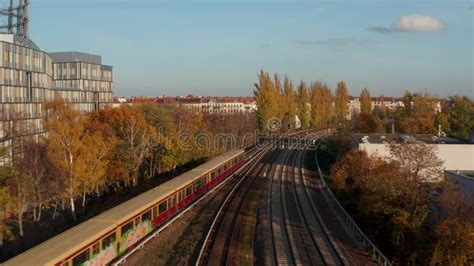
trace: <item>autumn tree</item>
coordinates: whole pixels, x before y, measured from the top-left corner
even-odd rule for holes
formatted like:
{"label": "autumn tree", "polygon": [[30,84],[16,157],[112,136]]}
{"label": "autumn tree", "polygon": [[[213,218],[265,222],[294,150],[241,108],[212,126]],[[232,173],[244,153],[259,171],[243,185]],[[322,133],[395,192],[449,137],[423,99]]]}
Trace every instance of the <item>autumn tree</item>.
{"label": "autumn tree", "polygon": [[107,181],[105,178],[109,162],[109,154],[114,148],[117,142],[117,139],[113,137],[112,138],[104,139],[100,132],[86,132],[82,138],[82,152],[86,152],[85,156],[81,156],[81,163],[77,165],[79,169],[79,177],[81,181],[82,207],[85,212],[86,197],[88,194],[95,193],[98,197],[102,189],[107,185]]}
{"label": "autumn tree", "polygon": [[286,75],[285,77],[283,86],[282,103],[283,115],[282,122],[284,130],[293,130],[295,126],[295,121],[297,105],[295,97],[294,87],[292,81]]}
{"label": "autumn tree", "polygon": [[[5,183],[1,184],[0,185],[0,247],[4,247],[3,246],[3,242],[5,238],[12,235],[10,226],[6,223],[6,221],[8,210],[11,205],[12,201],[12,198],[9,187],[7,187]],[[0,168],[0,175],[3,175],[2,172],[5,171],[5,168]],[[1,248],[0,250],[4,250],[5,249]]]}
{"label": "autumn tree", "polygon": [[381,244],[384,249],[390,249],[395,261],[401,264],[417,264],[425,259],[421,254],[413,251],[419,249],[424,240],[426,232],[429,211],[428,206],[428,196],[426,192],[418,183],[413,181],[403,173],[397,163],[385,160],[376,156],[368,156],[365,151],[354,150],[344,156],[335,164],[331,168],[331,183],[333,188],[345,204],[357,214],[358,223],[367,228],[371,228],[370,233]]}
{"label": "autumn tree", "polygon": [[319,127],[329,125],[332,117],[332,93],[330,87],[326,84],[318,81],[312,83],[310,91],[311,107],[311,125]]}
{"label": "autumn tree", "polygon": [[[254,94],[258,108],[256,112],[257,124],[259,130],[265,131],[269,130],[269,124],[272,120],[270,119],[280,119],[280,106],[279,94],[280,92],[278,87],[276,87],[281,85],[276,85],[268,73],[262,70],[258,76],[259,82],[255,86]],[[277,78],[277,75],[274,76]]]}
{"label": "autumn tree", "polygon": [[86,119],[71,107],[61,102],[55,102],[47,105],[48,114],[45,120],[44,126],[48,133],[47,146],[48,156],[62,180],[69,203],[72,214],[74,220],[76,220],[75,198],[82,195],[82,207],[85,208],[86,195],[94,192],[99,195],[100,187],[107,183],[104,178],[109,161],[106,158],[108,154],[115,146],[116,139],[112,136],[105,138],[102,132],[94,131],[92,127],[86,127]]}
{"label": "autumn tree", "polygon": [[13,166],[17,169],[24,179],[29,191],[30,204],[33,211],[33,221],[40,221],[41,219],[43,207],[48,206],[48,202],[52,200],[50,196],[53,193],[57,193],[53,187],[52,182],[53,170],[47,152],[47,148],[43,141],[38,142],[38,141],[29,140],[24,142],[22,156],[16,159]]}
{"label": "autumn tree", "polygon": [[10,202],[9,206],[11,210],[15,213],[16,218],[19,232],[20,240],[23,241],[24,233],[24,215],[27,210],[29,199],[30,192],[27,180],[21,175],[21,173],[12,167],[3,167],[0,170],[0,182],[6,185],[10,189],[9,196]]}
{"label": "autumn tree", "polygon": [[435,134],[437,131],[434,121],[434,117],[436,113],[436,109],[437,101],[429,96],[427,95],[416,95],[412,97],[412,106],[407,109],[404,114],[401,118],[400,124],[401,128],[404,133],[413,134]]}
{"label": "autumn tree", "polygon": [[177,129],[173,120],[173,110],[168,108],[164,108],[154,104],[144,104],[137,107],[137,109],[143,113],[148,123],[155,128],[158,135],[153,147],[151,149],[151,156],[146,158],[147,170],[149,177],[151,177],[164,171],[168,171],[173,169],[180,163],[179,152],[177,152],[178,147],[177,143],[178,143]]}
{"label": "autumn tree", "polygon": [[378,117],[371,114],[368,114],[362,113],[352,118],[354,119],[352,119],[351,127],[353,132],[370,134],[373,133],[384,133],[384,128],[382,124],[382,123]]}
{"label": "autumn tree", "polygon": [[434,265],[472,265],[474,262],[474,224],[462,221],[458,218],[447,218],[437,225],[435,231],[437,240],[433,253],[431,261]]}
{"label": "autumn tree", "polygon": [[157,136],[156,129],[149,124],[147,122],[143,114],[137,110],[126,106],[117,109],[110,110],[111,113],[108,121],[114,130],[119,141],[117,146],[118,152],[122,154],[122,158],[127,171],[127,178],[125,179],[127,186],[131,180],[132,186],[137,186],[140,173],[140,169],[146,157],[150,155],[153,144],[156,140]]}
{"label": "autumn tree", "polygon": [[473,200],[465,197],[458,187],[448,183],[442,187],[442,192],[437,198],[441,211],[441,217],[440,221],[435,227],[435,232],[436,240],[434,249],[430,263],[442,265],[468,265],[474,262],[474,229],[474,209],[472,208]]}
{"label": "autumn tree", "polygon": [[397,164],[398,164],[403,174],[411,180],[418,182],[434,181],[442,179],[443,173],[442,166],[444,162],[437,157],[437,146],[423,143],[392,143],[388,145],[390,153],[390,159]]}
{"label": "autumn tree", "polygon": [[304,129],[309,127],[310,126],[311,116],[310,99],[308,87],[304,81],[301,81],[297,91],[297,100],[298,112],[298,116],[300,119],[302,128]]}
{"label": "autumn tree", "polygon": [[361,113],[364,114],[371,114],[372,112],[372,100],[371,95],[368,89],[366,88],[364,88],[361,93],[360,98]]}
{"label": "autumn tree", "polygon": [[83,146],[82,137],[84,133],[84,117],[63,102],[54,102],[48,104],[46,108],[48,113],[44,123],[44,127],[48,135],[47,147],[49,156],[58,171],[58,174],[64,182],[67,198],[68,198],[73,219],[76,220],[75,198],[79,195],[81,186],[82,168],[81,158],[87,157],[87,154],[83,152]]}
{"label": "autumn tree", "polygon": [[347,118],[349,114],[349,97],[346,84],[343,80],[337,84],[337,85],[334,108],[337,121],[341,122],[347,120]]}

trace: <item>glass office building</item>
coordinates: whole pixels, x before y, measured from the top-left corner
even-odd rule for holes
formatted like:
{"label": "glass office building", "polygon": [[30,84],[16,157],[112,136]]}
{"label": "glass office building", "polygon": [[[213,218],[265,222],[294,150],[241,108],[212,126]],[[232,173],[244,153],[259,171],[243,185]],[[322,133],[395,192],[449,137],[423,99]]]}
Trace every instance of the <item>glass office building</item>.
{"label": "glass office building", "polygon": [[39,49],[31,40],[12,34],[0,34],[0,147],[2,151],[0,155],[0,165],[9,162],[12,156],[22,152],[22,144],[28,137],[37,141],[44,133],[42,126],[42,120],[45,116],[44,103],[61,99],[83,113],[96,110],[112,103],[113,99],[113,68],[102,64],[100,56],[76,52],[47,53]]}

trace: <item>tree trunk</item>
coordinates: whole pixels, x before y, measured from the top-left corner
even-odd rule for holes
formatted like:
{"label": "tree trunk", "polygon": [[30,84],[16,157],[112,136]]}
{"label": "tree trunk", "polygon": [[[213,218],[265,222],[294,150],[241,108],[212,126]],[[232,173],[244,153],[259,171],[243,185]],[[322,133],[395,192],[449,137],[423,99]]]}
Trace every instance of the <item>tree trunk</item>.
{"label": "tree trunk", "polygon": [[83,194],[82,197],[82,204],[83,212],[85,212],[85,208],[86,198],[86,193],[85,192],[81,193]]}
{"label": "tree trunk", "polygon": [[37,219],[38,218],[37,222],[39,222],[41,220],[42,212],[42,203],[39,203],[38,208],[38,215]]}
{"label": "tree trunk", "polygon": [[72,216],[75,223],[76,221],[76,219],[75,208],[74,198],[71,192],[69,197],[70,201],[70,205]]}
{"label": "tree trunk", "polygon": [[18,225],[20,238],[22,239],[24,235],[23,222],[23,213],[20,211],[19,210],[17,214],[18,218]]}
{"label": "tree trunk", "polygon": [[137,179],[135,175],[134,175],[132,179],[132,186],[135,187],[137,186]]}
{"label": "tree trunk", "polygon": [[56,201],[54,205],[53,217],[53,221],[55,221],[57,212],[57,209],[58,205]]}

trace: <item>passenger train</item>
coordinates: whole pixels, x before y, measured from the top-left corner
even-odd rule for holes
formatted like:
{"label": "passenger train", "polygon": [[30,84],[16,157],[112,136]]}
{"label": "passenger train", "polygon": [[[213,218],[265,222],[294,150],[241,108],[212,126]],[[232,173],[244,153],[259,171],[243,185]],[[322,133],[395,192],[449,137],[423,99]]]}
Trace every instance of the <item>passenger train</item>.
{"label": "passenger train", "polygon": [[88,265],[105,265],[111,262],[132,248],[166,221],[177,214],[184,208],[200,197],[243,164],[245,160],[245,154],[243,150],[229,152],[206,163],[121,204],[62,233],[17,256],[7,261],[4,265],[52,265],[65,266]]}

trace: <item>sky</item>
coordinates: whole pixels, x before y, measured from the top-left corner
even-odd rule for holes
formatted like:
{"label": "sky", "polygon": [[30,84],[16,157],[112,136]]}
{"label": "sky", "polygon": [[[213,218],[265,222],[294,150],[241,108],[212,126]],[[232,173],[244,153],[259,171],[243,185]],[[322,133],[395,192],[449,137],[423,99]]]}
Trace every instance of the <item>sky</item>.
{"label": "sky", "polygon": [[473,65],[474,0],[392,0],[333,0],[329,1],[267,0],[238,1],[234,0],[194,1],[175,0],[171,1],[141,0],[33,0],[30,9],[30,37],[46,52],[74,50],[102,55],[103,63],[114,67],[115,94],[122,96],[196,95],[207,96],[244,96],[251,95],[260,70],[287,75],[296,82],[318,80],[328,83],[334,88],[338,81],[344,80],[348,85],[350,95],[359,95],[362,88],[367,87],[373,95],[400,96],[407,90],[414,92],[427,92],[435,96],[443,97],[455,94],[462,94],[474,98]]}

